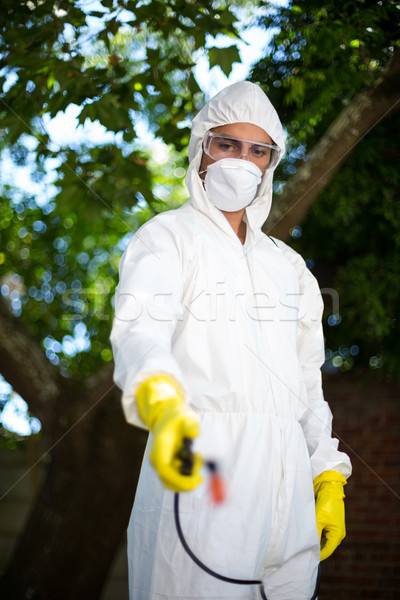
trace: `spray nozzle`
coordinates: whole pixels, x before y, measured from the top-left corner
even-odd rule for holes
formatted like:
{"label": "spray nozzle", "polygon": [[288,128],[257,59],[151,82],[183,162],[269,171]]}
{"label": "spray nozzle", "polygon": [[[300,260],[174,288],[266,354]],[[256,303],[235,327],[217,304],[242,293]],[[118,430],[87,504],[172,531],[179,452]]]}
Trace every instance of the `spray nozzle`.
{"label": "spray nozzle", "polygon": [[[216,504],[220,504],[224,502],[226,493],[224,480],[220,473],[216,461],[204,461],[204,465],[206,466],[209,473],[209,490],[212,501]],[[193,470],[194,462],[194,457],[192,447],[193,439],[186,437],[183,440],[183,444],[176,456],[181,463],[180,472],[183,475],[190,476]]]}

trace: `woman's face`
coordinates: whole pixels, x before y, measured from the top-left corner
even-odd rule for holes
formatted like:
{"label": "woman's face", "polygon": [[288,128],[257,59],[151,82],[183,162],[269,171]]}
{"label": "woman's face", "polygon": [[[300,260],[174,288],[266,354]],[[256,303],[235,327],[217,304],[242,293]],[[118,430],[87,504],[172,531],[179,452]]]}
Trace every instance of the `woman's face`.
{"label": "woman's face", "polygon": [[[274,143],[270,136],[259,126],[249,123],[234,123],[213,128],[211,131],[227,137],[224,137],[223,142],[224,146],[229,150],[229,136],[232,136],[232,151],[236,152],[235,157],[244,160],[250,160],[256,164],[260,169],[264,173],[270,162],[271,154],[271,150],[258,147],[257,144],[272,144]],[[203,153],[200,168],[201,177],[204,178],[208,166],[218,160],[213,158],[204,152]],[[235,150],[240,146],[240,152]]]}

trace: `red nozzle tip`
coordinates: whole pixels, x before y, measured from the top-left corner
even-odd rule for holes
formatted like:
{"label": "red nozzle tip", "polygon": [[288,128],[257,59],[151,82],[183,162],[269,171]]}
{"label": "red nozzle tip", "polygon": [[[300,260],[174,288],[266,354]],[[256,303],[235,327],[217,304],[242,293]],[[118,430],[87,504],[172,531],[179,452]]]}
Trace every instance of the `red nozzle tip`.
{"label": "red nozzle tip", "polygon": [[220,504],[224,502],[226,495],[225,484],[223,478],[217,473],[212,473],[210,477],[210,494],[212,499],[215,504]]}

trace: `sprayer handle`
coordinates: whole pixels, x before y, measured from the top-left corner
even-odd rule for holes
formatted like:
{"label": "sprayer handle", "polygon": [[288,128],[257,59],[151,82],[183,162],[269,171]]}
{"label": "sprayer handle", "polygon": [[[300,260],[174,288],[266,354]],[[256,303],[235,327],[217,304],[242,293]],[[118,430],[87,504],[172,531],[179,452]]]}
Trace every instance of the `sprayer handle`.
{"label": "sprayer handle", "polygon": [[194,463],[194,455],[192,449],[192,438],[184,437],[183,440],[183,444],[176,456],[181,462],[180,472],[182,475],[189,476],[192,474]]}

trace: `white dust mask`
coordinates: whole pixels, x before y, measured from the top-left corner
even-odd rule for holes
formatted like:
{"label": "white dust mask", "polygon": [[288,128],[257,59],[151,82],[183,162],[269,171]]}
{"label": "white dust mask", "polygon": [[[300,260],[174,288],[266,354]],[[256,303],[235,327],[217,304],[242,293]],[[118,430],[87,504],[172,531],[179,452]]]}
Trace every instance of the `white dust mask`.
{"label": "white dust mask", "polygon": [[257,189],[262,177],[262,172],[255,164],[250,161],[236,158],[224,158],[208,166],[204,182],[204,186],[210,200],[219,209],[228,212],[232,212],[240,210],[248,206],[254,199],[256,195]]}

